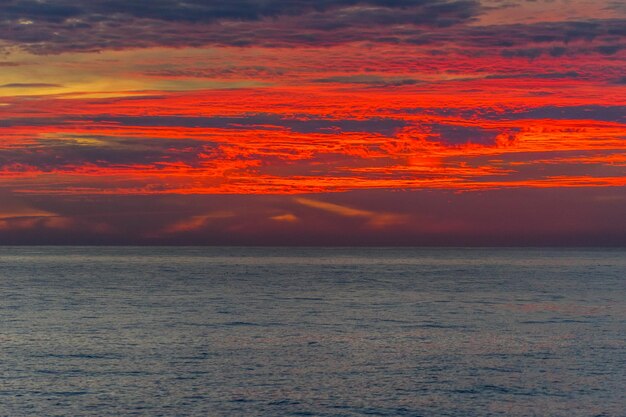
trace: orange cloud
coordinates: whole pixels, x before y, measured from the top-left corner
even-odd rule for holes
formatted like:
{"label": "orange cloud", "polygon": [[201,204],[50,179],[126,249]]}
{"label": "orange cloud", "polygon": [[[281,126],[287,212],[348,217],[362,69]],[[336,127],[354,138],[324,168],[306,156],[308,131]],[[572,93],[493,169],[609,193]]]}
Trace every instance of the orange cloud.
{"label": "orange cloud", "polygon": [[0,210],[0,219],[2,220],[22,218],[43,218],[54,217],[58,216],[57,214],[50,212],[33,208],[29,208],[25,207],[27,208],[8,210]]}
{"label": "orange cloud", "polygon": [[13,230],[27,230],[39,227],[50,229],[56,229],[65,230],[70,228],[75,223],[72,219],[58,215],[44,214],[45,215],[29,216],[10,216],[12,217],[4,216],[0,217],[0,230],[10,231]]}
{"label": "orange cloud", "polygon": [[291,213],[287,213],[270,217],[273,220],[281,222],[286,222],[291,223],[298,222],[300,219],[298,217]]}
{"label": "orange cloud", "polygon": [[[11,195],[0,194],[0,198],[2,201],[0,208],[0,221],[4,221],[5,227],[10,224],[17,224],[19,223],[24,225],[31,223],[39,222],[43,219],[51,219],[58,218],[59,214],[49,211],[33,207],[18,198]],[[52,220],[51,224],[55,222]]]}
{"label": "orange cloud", "polygon": [[232,212],[226,211],[217,211],[215,212],[206,213],[202,215],[193,216],[187,219],[175,223],[164,228],[158,235],[162,233],[167,234],[172,234],[197,230],[205,226],[210,222],[214,220],[232,217],[236,214]]}
{"label": "orange cloud", "polygon": [[390,213],[380,213],[372,211],[359,209],[337,204],[320,201],[308,198],[299,197],[294,199],[297,203],[341,216],[346,217],[360,217],[368,220],[368,225],[378,228],[401,224],[406,222],[406,216]]}

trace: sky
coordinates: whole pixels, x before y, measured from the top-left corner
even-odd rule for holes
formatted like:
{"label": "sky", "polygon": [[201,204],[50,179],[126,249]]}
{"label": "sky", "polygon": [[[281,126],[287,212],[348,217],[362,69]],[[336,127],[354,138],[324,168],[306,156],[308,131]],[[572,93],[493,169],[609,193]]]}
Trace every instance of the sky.
{"label": "sky", "polygon": [[626,246],[626,3],[617,0],[6,0],[0,2],[0,244],[288,245],[563,246]]}

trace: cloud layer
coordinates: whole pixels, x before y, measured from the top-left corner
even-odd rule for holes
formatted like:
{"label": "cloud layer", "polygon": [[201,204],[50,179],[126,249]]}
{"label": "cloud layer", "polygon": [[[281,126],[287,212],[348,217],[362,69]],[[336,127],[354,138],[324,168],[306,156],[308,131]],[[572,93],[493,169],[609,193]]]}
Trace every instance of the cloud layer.
{"label": "cloud layer", "polygon": [[[435,48],[448,48],[450,44],[485,52],[492,49],[506,57],[521,56],[535,58],[544,54],[559,56],[569,53],[591,53],[613,55],[624,48],[625,24],[624,14],[615,9],[612,15],[600,14],[577,20],[498,24],[489,21],[489,15],[495,10],[509,7],[511,15],[517,12],[513,4],[493,4],[476,0],[298,0],[286,1],[235,0],[224,2],[193,0],[182,2],[173,0],[131,1],[98,0],[81,2],[66,0],[9,0],[0,4],[0,39],[9,46],[14,45],[39,54],[164,46],[187,47],[210,46],[326,46],[357,42],[392,44],[428,45]],[[567,6],[575,11],[578,6],[574,3]]]}
{"label": "cloud layer", "polygon": [[5,0],[0,7],[0,242],[41,242],[212,243],[435,243],[507,243],[511,243],[624,242],[623,194],[626,187],[626,82],[626,11],[611,1],[561,0],[508,1],[492,0],[258,0],[209,1],[139,0]]}

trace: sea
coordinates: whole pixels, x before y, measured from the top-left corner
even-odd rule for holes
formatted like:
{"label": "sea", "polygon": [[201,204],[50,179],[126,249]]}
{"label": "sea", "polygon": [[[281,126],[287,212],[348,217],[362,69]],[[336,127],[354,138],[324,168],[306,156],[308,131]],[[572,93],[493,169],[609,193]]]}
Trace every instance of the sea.
{"label": "sea", "polygon": [[490,248],[297,248],[193,247],[0,247],[0,416],[459,416],[525,416],[601,417],[626,416],[626,249]]}

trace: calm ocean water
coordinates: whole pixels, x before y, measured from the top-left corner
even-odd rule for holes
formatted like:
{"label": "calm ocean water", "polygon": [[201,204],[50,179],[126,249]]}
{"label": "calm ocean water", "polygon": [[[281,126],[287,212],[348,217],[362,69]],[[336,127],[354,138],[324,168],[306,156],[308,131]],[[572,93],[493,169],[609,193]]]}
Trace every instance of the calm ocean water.
{"label": "calm ocean water", "polygon": [[0,416],[568,416],[626,416],[626,249],[396,249],[200,248],[0,247]]}

